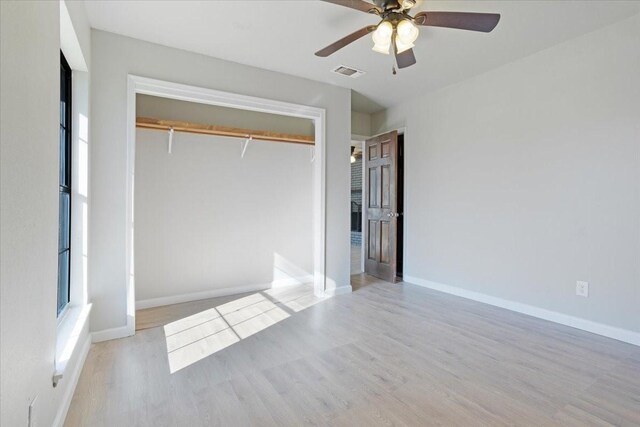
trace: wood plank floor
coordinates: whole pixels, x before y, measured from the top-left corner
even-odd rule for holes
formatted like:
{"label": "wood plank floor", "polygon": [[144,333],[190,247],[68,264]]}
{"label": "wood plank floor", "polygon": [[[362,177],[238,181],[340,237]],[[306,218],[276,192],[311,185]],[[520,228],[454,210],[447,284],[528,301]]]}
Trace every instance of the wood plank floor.
{"label": "wood plank floor", "polygon": [[362,273],[362,249],[361,245],[356,245],[352,244],[350,250],[350,264],[351,274],[353,275]]}
{"label": "wood plank floor", "polygon": [[138,310],[136,312],[136,331],[162,326],[208,309],[236,300],[252,295],[253,293],[245,293],[231,296],[219,297],[189,302]]}
{"label": "wood plank floor", "polygon": [[[322,300],[313,297],[310,286],[227,299],[209,307],[180,308],[180,320],[169,317],[167,326],[141,330],[133,337],[92,345],[66,420],[65,426],[285,426],[312,425],[351,426],[403,425],[414,426],[497,426],[516,425],[529,426],[640,425],[640,348],[578,330],[408,284],[392,284],[367,280],[367,284],[353,293]],[[193,348],[184,358],[171,358],[178,352]]]}

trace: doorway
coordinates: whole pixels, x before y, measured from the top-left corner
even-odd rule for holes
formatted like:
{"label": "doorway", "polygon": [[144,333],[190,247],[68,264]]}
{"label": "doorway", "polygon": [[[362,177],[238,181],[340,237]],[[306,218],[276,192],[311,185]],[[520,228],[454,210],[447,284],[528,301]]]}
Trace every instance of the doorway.
{"label": "doorway", "polygon": [[351,187],[350,196],[350,249],[351,257],[350,274],[355,276],[364,272],[362,237],[362,225],[363,199],[362,195],[363,185],[363,142],[359,141],[352,141],[350,149],[350,158],[351,172],[350,183]]}
{"label": "doorway", "polygon": [[405,193],[404,188],[404,181],[405,177],[404,170],[405,153],[404,148],[404,133],[398,133],[398,172],[397,177],[398,181],[397,186],[397,211],[399,215],[397,218],[397,245],[396,250],[397,256],[396,277],[396,281],[402,281],[403,276],[404,258],[404,197]]}
{"label": "doorway", "polygon": [[404,267],[403,259],[404,254],[404,136],[397,131],[393,131],[370,138],[364,143],[363,210],[363,220],[362,224],[364,256],[364,274],[393,283],[401,281]]}

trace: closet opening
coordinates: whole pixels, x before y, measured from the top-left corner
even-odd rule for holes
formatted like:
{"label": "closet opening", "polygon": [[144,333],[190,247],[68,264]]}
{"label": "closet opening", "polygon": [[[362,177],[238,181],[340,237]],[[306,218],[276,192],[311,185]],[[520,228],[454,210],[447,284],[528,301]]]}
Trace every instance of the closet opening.
{"label": "closet opening", "polygon": [[[157,310],[152,317],[146,316],[141,327],[165,325],[165,333],[172,322],[188,319],[183,309],[191,304],[199,317],[212,308],[225,323],[228,337],[216,338],[218,344],[243,339],[335,293],[333,289],[327,289],[325,276],[324,109],[240,95],[129,75],[128,129],[127,264],[127,332],[133,336],[136,328],[136,311]],[[225,301],[235,307],[232,312],[241,317],[244,305],[265,310],[240,321],[228,319],[219,309]],[[190,364],[190,357],[206,357],[194,346],[195,351],[169,358],[172,372]],[[206,308],[205,300],[215,302],[215,306]],[[164,309],[172,305],[173,313]]]}
{"label": "closet opening", "polygon": [[136,217],[134,256],[136,263],[136,305],[138,309],[294,285],[313,283],[313,175],[314,125],[312,120],[203,104],[139,94],[136,98],[136,183],[134,191],[134,209]]}

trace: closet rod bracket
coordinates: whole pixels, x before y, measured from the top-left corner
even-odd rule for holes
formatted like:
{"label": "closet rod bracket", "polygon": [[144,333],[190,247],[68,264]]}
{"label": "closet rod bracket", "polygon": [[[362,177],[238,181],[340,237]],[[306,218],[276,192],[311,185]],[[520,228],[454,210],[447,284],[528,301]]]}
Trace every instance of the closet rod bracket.
{"label": "closet rod bracket", "polygon": [[171,154],[172,152],[172,145],[174,133],[174,129],[172,126],[169,130],[168,150],[168,153]]}
{"label": "closet rod bracket", "polygon": [[241,158],[244,158],[249,142],[253,140],[251,139],[254,138],[250,135],[248,135],[247,138],[244,143],[243,146],[241,154]]}

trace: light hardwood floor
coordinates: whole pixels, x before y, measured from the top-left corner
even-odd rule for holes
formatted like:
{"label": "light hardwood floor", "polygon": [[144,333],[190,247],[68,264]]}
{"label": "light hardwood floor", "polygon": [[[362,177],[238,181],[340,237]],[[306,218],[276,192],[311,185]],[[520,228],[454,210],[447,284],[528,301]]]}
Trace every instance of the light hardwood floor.
{"label": "light hardwood floor", "polygon": [[350,267],[352,275],[356,274],[360,274],[362,271],[362,247],[359,245],[354,245],[352,244],[350,248]]}
{"label": "light hardwood floor", "polygon": [[[133,337],[92,345],[67,417],[65,426],[287,426],[312,425],[359,426],[395,425],[490,426],[518,425],[529,426],[640,425],[640,348],[578,330],[407,284],[369,283],[353,293],[323,300],[313,298],[310,287],[226,299],[217,305],[179,307],[179,320],[162,313],[155,321],[169,325],[141,330]],[[196,358],[179,359],[176,366],[169,355],[193,347]],[[232,341],[211,338],[226,332]]]}

